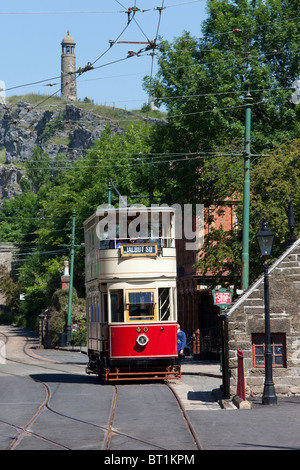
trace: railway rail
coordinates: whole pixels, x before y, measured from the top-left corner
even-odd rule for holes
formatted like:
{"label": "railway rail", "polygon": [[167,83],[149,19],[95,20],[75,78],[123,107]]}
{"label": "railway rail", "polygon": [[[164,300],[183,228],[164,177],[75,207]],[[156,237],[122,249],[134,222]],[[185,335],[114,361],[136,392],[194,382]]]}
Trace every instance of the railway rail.
{"label": "railway rail", "polygon": [[[11,451],[21,447],[25,436],[32,439],[32,449],[40,448],[69,450],[77,448],[61,440],[57,437],[51,438],[39,430],[39,420],[49,413],[63,419],[59,426],[69,425],[70,421],[78,425],[84,425],[86,430],[93,435],[97,429],[102,437],[99,441],[97,448],[101,450],[109,450],[113,449],[120,450],[117,446],[121,445],[126,449],[150,449],[154,451],[165,451],[176,448],[181,448],[181,442],[175,447],[166,439],[158,440],[152,436],[142,435],[141,428],[147,427],[147,422],[141,424],[143,413],[140,408],[143,407],[143,396],[136,394],[134,398],[138,402],[135,408],[136,413],[131,415],[128,421],[122,417],[130,396],[138,385],[128,384],[104,384],[105,390],[110,389],[110,411],[103,412],[102,421],[96,423],[89,419],[80,418],[73,414],[58,410],[52,402],[53,397],[56,392],[47,380],[40,380],[34,372],[32,377],[23,374],[22,380],[33,381],[40,385],[43,389],[43,398],[35,411],[25,424],[20,425],[12,420],[0,418],[0,422],[4,426],[14,430],[17,434],[6,449]],[[62,368],[65,362],[43,357],[33,352],[31,339],[23,337],[23,344],[18,356],[6,357],[7,363],[29,366],[33,372],[37,369],[47,371],[50,375],[54,372],[83,376],[85,364],[74,364],[70,372]],[[148,393],[147,397],[163,397],[171,405],[173,412],[181,426],[185,426],[185,434],[189,434],[190,443],[188,445],[188,450],[201,450],[202,446],[178,396],[169,383],[157,383],[142,384],[142,391]],[[7,347],[12,339],[9,334],[0,331],[0,339],[3,339]],[[18,373],[1,367],[0,372],[8,376],[21,377]],[[138,432],[130,423],[138,421]],[[89,383],[91,378],[84,376],[85,383]],[[162,422],[167,420],[168,416],[161,416]],[[147,405],[151,410],[151,402]],[[161,424],[157,422],[157,430]],[[44,377],[47,379],[47,372]],[[173,406],[176,400],[176,407]]]}

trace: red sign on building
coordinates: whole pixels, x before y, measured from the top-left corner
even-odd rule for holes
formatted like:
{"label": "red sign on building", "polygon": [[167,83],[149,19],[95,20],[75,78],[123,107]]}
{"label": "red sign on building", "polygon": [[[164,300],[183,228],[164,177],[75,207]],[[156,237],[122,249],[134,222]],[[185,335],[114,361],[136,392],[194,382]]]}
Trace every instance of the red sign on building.
{"label": "red sign on building", "polygon": [[213,299],[214,305],[218,306],[223,310],[229,305],[231,304],[233,291],[232,289],[228,290],[224,288],[221,288],[217,290],[212,290]]}
{"label": "red sign on building", "polygon": [[231,293],[229,292],[214,292],[214,304],[218,305],[221,304],[230,304],[231,302]]}

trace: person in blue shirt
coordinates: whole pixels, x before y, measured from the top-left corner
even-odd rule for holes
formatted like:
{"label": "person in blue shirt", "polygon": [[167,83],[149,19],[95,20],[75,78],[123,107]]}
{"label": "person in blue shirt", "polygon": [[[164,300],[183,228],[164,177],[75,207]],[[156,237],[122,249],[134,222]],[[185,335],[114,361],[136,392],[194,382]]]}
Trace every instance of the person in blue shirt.
{"label": "person in blue shirt", "polygon": [[180,325],[181,324],[177,323],[177,328],[178,346],[178,354],[179,360],[183,355],[184,357],[184,349],[186,345],[186,334],[180,329]]}

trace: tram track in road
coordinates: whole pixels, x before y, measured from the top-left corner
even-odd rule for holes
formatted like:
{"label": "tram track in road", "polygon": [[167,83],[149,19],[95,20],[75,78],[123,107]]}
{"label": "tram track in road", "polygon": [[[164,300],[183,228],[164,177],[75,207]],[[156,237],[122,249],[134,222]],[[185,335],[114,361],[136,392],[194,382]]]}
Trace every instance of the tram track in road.
{"label": "tram track in road", "polygon": [[[38,418],[40,414],[44,409],[48,409],[49,411],[66,419],[76,421],[103,430],[105,434],[103,442],[102,450],[110,450],[110,445],[112,436],[118,436],[139,444],[140,445],[157,450],[169,450],[169,448],[150,441],[145,439],[142,439],[129,433],[123,432],[113,427],[113,424],[116,410],[117,400],[117,386],[113,386],[114,392],[111,408],[107,425],[96,424],[88,421],[71,416],[54,409],[50,404],[51,396],[51,389],[47,383],[39,382],[44,386],[46,393],[45,399],[31,419],[23,427],[0,419],[1,422],[19,431],[19,433],[10,445],[7,450],[15,450],[25,436],[30,436],[46,442],[60,449],[68,450],[72,450],[72,448],[34,432],[30,428]],[[201,447],[192,427],[184,412],[184,409],[181,407],[180,400],[176,397],[180,408],[185,418],[188,427],[194,439],[196,450],[201,450]],[[135,448],[134,444],[131,449]]]}
{"label": "tram track in road", "polygon": [[[30,428],[38,418],[42,411],[46,409],[55,414],[67,419],[88,425],[92,427],[98,428],[104,431],[105,435],[103,442],[102,450],[108,450],[112,435],[118,435],[130,440],[149,446],[155,449],[169,450],[154,443],[153,443],[113,428],[113,421],[116,407],[117,397],[117,387],[114,387],[114,392],[109,419],[107,425],[102,425],[98,424],[71,416],[54,409],[50,404],[51,394],[51,389],[47,383],[39,382],[43,385],[46,391],[46,398],[39,407],[37,411],[24,426],[17,425],[0,419],[0,422],[18,431],[19,433],[6,450],[15,450],[25,436],[30,436],[38,439],[64,450],[73,450],[73,449],[53,440],[39,434],[31,430]],[[8,375],[14,375],[16,374],[8,373]]]}
{"label": "tram track in road", "polygon": [[7,449],[8,450],[14,450],[20,443],[25,436],[30,436],[39,440],[41,440],[59,449],[66,450],[73,450],[69,447],[65,446],[60,443],[54,441],[41,435],[36,433],[28,428],[38,419],[39,415],[44,408],[42,404],[37,412],[24,427],[21,427],[7,423],[2,420],[0,420],[3,423],[7,424],[12,427],[20,431],[16,438],[13,441]]}
{"label": "tram track in road", "polygon": [[[45,420],[44,413],[49,412],[62,418],[61,425],[69,426],[69,421],[85,427],[91,435],[98,430],[103,437],[99,439],[98,450],[109,450],[118,449],[118,442],[126,449],[148,449],[165,451],[180,447],[180,442],[177,443],[177,447],[165,438],[163,432],[160,439],[153,437],[153,433],[147,434],[147,422],[141,424],[141,416],[136,408],[143,407],[143,399],[146,395],[148,408],[155,409],[154,401],[167,393],[162,390],[167,387],[171,390],[173,399],[176,399],[176,406],[172,408],[172,412],[176,415],[180,413],[185,424],[181,423],[182,427],[186,426],[190,437],[189,449],[200,450],[201,445],[178,396],[167,383],[157,384],[139,384],[141,395],[137,397],[137,404],[128,421],[124,423],[122,416],[133,392],[136,387],[132,384],[101,384],[107,389],[109,387],[112,391],[108,416],[105,421],[97,423],[85,418],[83,413],[82,418],[58,409],[52,402],[53,394],[53,386],[48,383],[46,379],[54,372],[59,372],[58,383],[59,378],[71,373],[63,370],[58,366],[64,362],[50,359],[47,364],[48,358],[40,357],[31,351],[32,344],[28,338],[22,338],[25,342],[22,348],[22,356],[17,354],[12,358],[6,358],[9,362],[31,367],[33,371],[38,368],[40,372],[31,376],[21,375],[22,378],[40,383],[44,387],[45,395],[40,404],[37,403],[36,409],[32,416],[28,418],[26,424],[16,424],[14,420],[0,419],[0,422],[16,430],[18,434],[10,444],[8,449],[13,450],[21,446],[24,438],[29,437],[40,441],[39,447],[44,445],[54,449],[61,449],[68,450],[74,448],[68,441],[61,441],[49,433],[40,431],[39,420]],[[170,418],[164,415],[161,410],[161,416],[157,415],[162,423]],[[2,369],[2,373],[21,377],[12,370],[6,372]],[[10,341],[10,337],[1,333],[1,337],[4,338],[6,345]],[[147,407],[145,409],[145,417],[149,419]],[[69,383],[65,377],[60,384]],[[154,424],[159,431],[160,421]],[[82,375],[82,366],[77,372]],[[55,382],[54,389],[56,394],[57,383]],[[48,371],[41,374],[40,369]],[[31,445],[36,447],[34,439]],[[134,423],[139,424],[136,428]],[[169,396],[167,401],[171,401]]]}
{"label": "tram track in road", "polygon": [[133,440],[140,443],[151,447],[155,449],[168,450],[168,449],[164,447],[151,442],[144,439],[139,438],[128,433],[123,432],[119,431],[113,427],[114,419],[116,411],[117,403],[118,391],[118,387],[114,384],[114,395],[110,412],[107,428],[107,432],[104,441],[102,450],[110,450],[110,446],[113,434],[124,437],[128,439]]}
{"label": "tram track in road", "polygon": [[[21,426],[14,423],[10,423],[6,420],[0,419],[0,423],[2,423],[17,431],[18,433],[6,450],[12,450],[16,449],[25,436],[30,436],[43,441],[50,444],[59,449],[67,450],[71,450],[71,449],[61,444],[43,436],[30,430],[30,426],[32,426],[38,418],[42,411],[47,407],[49,400],[50,396],[49,391],[47,385],[41,382],[44,387],[45,391],[45,398],[39,406],[37,410],[34,414],[25,425]],[[14,359],[6,358],[7,361],[18,364],[28,365],[29,364],[25,361]],[[5,375],[16,377],[19,377],[19,375],[14,373],[5,371],[0,371]],[[0,335],[5,341],[5,346],[9,340],[9,336],[1,332]],[[29,357],[33,357],[31,355],[26,353],[27,340],[23,347],[23,353]],[[28,378],[29,381],[34,379]],[[25,375],[24,379],[28,379]]]}
{"label": "tram track in road", "polygon": [[196,450],[203,450],[203,446],[202,445],[199,437],[187,413],[186,412],[181,400],[179,396],[176,392],[170,385],[171,384],[167,384],[168,388],[170,389],[174,396],[183,415],[184,419],[193,439],[195,444]]}
{"label": "tram track in road", "polygon": [[[103,450],[114,450],[114,439],[121,436],[129,439],[134,440],[138,443],[147,445],[146,449],[172,450],[174,443],[170,447],[170,441],[164,440],[163,436],[160,444],[151,439],[143,439],[140,437],[133,436],[133,431],[129,432],[120,431],[120,424],[119,416],[123,412],[117,409],[118,401],[118,390],[122,391],[125,384],[120,385],[114,385],[115,394],[113,400],[107,427],[108,429],[104,443]],[[203,450],[199,437],[190,420],[178,395],[167,382],[157,383],[150,383],[146,387],[151,387],[157,392],[160,386],[171,391],[172,399],[175,399],[176,403],[177,413],[181,415],[182,419],[182,433],[185,425],[186,430],[186,434],[189,434],[191,443],[188,450]],[[167,422],[171,419],[167,414],[162,418],[162,422]],[[136,407],[142,406],[143,399],[143,395],[141,392],[141,403],[136,402]],[[138,381],[136,387],[142,386],[145,391],[146,383],[139,384]],[[147,409],[145,409],[145,419],[148,419]],[[123,407],[126,406],[123,395]],[[175,431],[169,428],[169,434]],[[159,393],[154,392],[153,395],[159,396]],[[178,446],[173,448],[180,448],[180,442]],[[132,415],[133,420],[136,418]],[[149,423],[149,427],[151,427],[151,423]],[[122,408],[122,403],[119,408]],[[175,408],[173,413],[176,413]],[[132,383],[129,385],[133,386]]]}
{"label": "tram track in road", "polygon": [[[73,417],[55,410],[51,407],[50,403],[52,392],[51,387],[46,383],[33,377],[22,376],[23,379],[39,383],[44,387],[45,393],[45,397],[41,404],[39,405],[37,410],[27,422],[26,424],[21,426],[6,420],[0,419],[0,423],[10,427],[18,431],[18,435],[13,440],[7,448],[7,450],[12,450],[16,449],[23,439],[24,437],[29,436],[45,442],[58,449],[68,450],[72,450],[72,448],[54,440],[35,432],[30,428],[39,418],[43,411],[48,410],[52,413],[58,415],[67,419],[71,419],[91,426],[96,426],[104,431],[107,429],[103,426]],[[63,362],[41,357],[29,351],[29,346],[30,342],[27,337],[22,348],[22,353],[26,358],[22,360],[20,357],[16,358],[5,358],[10,363],[18,364],[26,366],[41,368],[50,372],[54,371],[56,372],[69,374],[67,372],[55,367],[54,364],[63,364]],[[9,344],[10,336],[2,332],[1,331],[0,337],[4,339],[5,345]],[[7,376],[20,377],[19,374],[3,370],[1,370],[1,373]],[[26,360],[27,358],[34,359],[35,363]],[[50,363],[51,365],[47,367],[45,361]],[[81,366],[81,373],[83,369]]]}

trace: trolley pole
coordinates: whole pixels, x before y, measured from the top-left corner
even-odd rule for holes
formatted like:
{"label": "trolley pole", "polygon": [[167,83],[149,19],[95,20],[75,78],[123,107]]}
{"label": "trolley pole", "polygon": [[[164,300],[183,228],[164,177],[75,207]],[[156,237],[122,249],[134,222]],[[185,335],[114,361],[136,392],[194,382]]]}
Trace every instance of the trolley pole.
{"label": "trolley pole", "polygon": [[248,288],[249,284],[249,229],[250,207],[250,160],[251,152],[250,154],[251,128],[251,114],[252,98],[249,92],[246,97],[245,120],[245,129],[244,152],[244,178],[243,201],[243,222],[242,245],[242,289],[245,290]]}
{"label": "trolley pole", "polygon": [[72,301],[73,279],[74,264],[75,238],[75,224],[76,214],[75,210],[73,210],[72,215],[72,235],[71,239],[70,256],[70,280],[69,289],[68,308],[67,329],[66,334],[67,332],[67,344],[69,345],[71,337],[71,323],[72,305]]}

